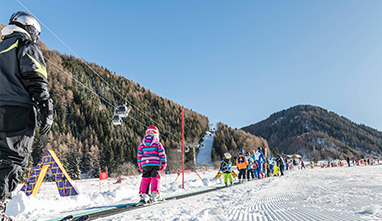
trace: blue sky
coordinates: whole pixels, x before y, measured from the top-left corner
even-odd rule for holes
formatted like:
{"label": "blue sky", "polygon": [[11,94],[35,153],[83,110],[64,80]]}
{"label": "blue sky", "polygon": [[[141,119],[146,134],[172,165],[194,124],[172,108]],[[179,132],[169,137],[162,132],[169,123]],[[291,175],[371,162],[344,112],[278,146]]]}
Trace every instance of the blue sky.
{"label": "blue sky", "polygon": [[[271,1],[258,0],[244,1],[207,1],[203,0],[183,1],[109,1],[71,0],[61,1],[39,0],[18,0],[25,6],[77,54],[87,61],[94,62],[149,89],[153,92],[208,117],[211,123],[222,122],[234,128],[240,128],[263,120],[273,113],[300,104],[316,105],[348,118],[354,122],[367,125],[382,132],[382,73],[382,1],[377,0],[319,1],[296,0],[292,1],[279,0]],[[7,24],[10,15],[17,10],[26,10],[15,0],[0,0],[0,23]],[[40,38],[49,48],[68,54],[73,54],[43,26]]]}

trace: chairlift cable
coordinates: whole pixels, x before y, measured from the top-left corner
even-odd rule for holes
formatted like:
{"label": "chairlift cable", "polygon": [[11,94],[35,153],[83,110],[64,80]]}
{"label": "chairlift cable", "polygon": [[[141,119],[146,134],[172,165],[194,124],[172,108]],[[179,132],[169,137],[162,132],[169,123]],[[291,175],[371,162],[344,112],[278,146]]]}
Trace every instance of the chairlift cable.
{"label": "chairlift cable", "polygon": [[61,71],[69,76],[78,83],[81,84],[81,85],[89,90],[97,96],[101,98],[103,100],[110,105],[110,106],[115,108],[115,106],[109,102],[106,98],[104,98],[100,95],[98,94],[93,90],[75,78],[64,70],[44,56],[44,58],[52,64]]}
{"label": "chairlift cable", "polygon": [[[116,106],[115,106],[109,102],[106,98],[104,98],[100,95],[98,95],[95,91],[88,87],[84,84],[78,80],[76,79],[71,75],[61,68],[56,64],[54,63],[44,56],[44,58],[52,64],[57,68],[67,75],[69,76],[84,87],[93,93],[98,97],[99,97],[107,103],[112,107],[116,108]],[[128,115],[130,118],[137,122],[145,127],[149,127],[148,126],[144,124],[130,115]],[[161,135],[164,137],[165,137],[164,135],[160,134]]]}
{"label": "chairlift cable", "polygon": [[[117,94],[125,100],[130,105],[136,109],[142,114],[151,120],[155,123],[160,127],[166,131],[167,131],[179,140],[182,140],[179,138],[157,122],[142,111],[137,107],[135,106],[124,97],[117,91],[105,80],[93,69],[76,53],[62,40],[52,31],[36,16],[25,6],[18,0],[15,0],[26,10],[42,24],[49,32],[53,35],[66,47],[75,55],[91,70],[103,81]],[[136,121],[147,127],[147,126],[137,120],[133,118]],[[115,108],[114,104],[113,106],[112,104],[111,106]],[[74,79],[73,76],[69,75],[71,77]],[[95,93],[94,90],[93,93]],[[107,102],[107,103],[111,104],[108,102]]]}

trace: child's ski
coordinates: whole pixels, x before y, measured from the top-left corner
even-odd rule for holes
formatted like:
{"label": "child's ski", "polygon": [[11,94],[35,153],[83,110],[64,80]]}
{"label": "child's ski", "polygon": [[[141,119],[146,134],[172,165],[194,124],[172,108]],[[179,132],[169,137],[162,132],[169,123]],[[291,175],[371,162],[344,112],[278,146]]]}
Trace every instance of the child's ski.
{"label": "child's ski", "polygon": [[162,200],[153,201],[147,202],[140,202],[132,206],[138,207],[139,206],[147,206],[160,203],[164,202],[165,201],[164,199]]}
{"label": "child's ski", "polygon": [[71,221],[73,217],[72,215],[69,215],[65,217],[60,220],[61,221]]}
{"label": "child's ski", "polygon": [[75,221],[86,221],[90,219],[89,215],[85,215],[83,216],[82,216],[76,219]]}
{"label": "child's ski", "polygon": [[69,215],[65,217],[60,220],[61,221],[85,221],[89,220],[90,216],[89,218],[89,215],[85,215],[81,216],[76,219],[72,216],[74,215]]}

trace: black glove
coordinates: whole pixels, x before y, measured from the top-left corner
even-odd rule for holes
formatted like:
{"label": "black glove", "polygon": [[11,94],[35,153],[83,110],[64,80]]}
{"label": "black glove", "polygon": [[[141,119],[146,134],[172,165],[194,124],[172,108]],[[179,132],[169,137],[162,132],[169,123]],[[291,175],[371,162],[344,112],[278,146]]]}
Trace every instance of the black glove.
{"label": "black glove", "polygon": [[44,101],[38,105],[40,110],[41,116],[41,122],[40,131],[40,135],[46,134],[50,131],[53,121],[53,100],[51,99],[47,99],[49,100]]}

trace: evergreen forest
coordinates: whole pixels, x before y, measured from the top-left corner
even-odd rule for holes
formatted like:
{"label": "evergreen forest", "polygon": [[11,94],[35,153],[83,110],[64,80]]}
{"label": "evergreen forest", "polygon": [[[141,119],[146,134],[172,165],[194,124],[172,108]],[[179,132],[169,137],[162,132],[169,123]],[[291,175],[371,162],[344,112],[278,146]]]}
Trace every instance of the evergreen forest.
{"label": "evergreen forest", "polygon": [[[99,167],[103,171],[108,167],[108,172],[114,176],[133,174],[138,174],[136,160],[137,148],[143,137],[148,126],[153,125],[157,126],[160,132],[160,141],[165,147],[168,160],[168,169],[178,168],[181,163],[181,156],[176,147],[181,146],[182,130],[182,109],[184,109],[184,131],[185,143],[197,142],[208,128],[208,118],[181,106],[167,99],[163,98],[134,82],[118,75],[103,67],[96,64],[81,60],[73,56],[63,55],[56,51],[49,50],[43,43],[39,42],[47,66],[49,89],[54,102],[54,123],[48,135],[39,136],[37,129],[29,166],[36,165],[47,149],[53,150],[62,162],[73,179],[79,178],[80,174],[86,174],[86,177],[98,177]],[[119,105],[125,105],[131,110],[127,118],[122,118],[122,124],[118,126],[112,125],[112,118]],[[192,153],[186,153],[186,166],[192,167]]]}

